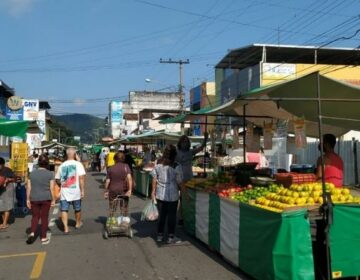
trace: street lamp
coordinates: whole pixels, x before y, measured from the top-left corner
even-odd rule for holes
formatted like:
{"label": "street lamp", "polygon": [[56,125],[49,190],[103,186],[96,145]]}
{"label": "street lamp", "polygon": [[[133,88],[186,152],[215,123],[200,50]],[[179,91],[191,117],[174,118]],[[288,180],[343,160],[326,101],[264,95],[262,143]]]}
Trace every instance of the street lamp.
{"label": "street lamp", "polygon": [[160,81],[149,79],[151,78],[145,78],[145,82],[151,84],[149,83],[158,84],[163,86],[167,86],[165,88],[161,88],[161,89],[155,91],[161,91],[170,89],[171,90],[177,91],[177,87],[173,85],[169,85],[164,83]]}

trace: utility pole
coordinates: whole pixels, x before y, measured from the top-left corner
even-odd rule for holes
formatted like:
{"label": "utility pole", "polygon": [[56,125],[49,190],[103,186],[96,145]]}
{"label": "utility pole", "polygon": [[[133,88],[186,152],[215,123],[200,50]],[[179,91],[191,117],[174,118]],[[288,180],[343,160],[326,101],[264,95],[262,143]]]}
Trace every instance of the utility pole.
{"label": "utility pole", "polygon": [[[184,88],[183,81],[183,66],[184,64],[188,64],[190,63],[189,59],[183,60],[172,60],[171,58],[167,60],[162,60],[164,59],[160,58],[160,63],[173,64],[178,64],[179,66],[179,81],[180,107],[181,112],[184,113],[185,109],[184,103],[185,103],[183,88]],[[181,123],[181,129],[183,133],[184,127],[184,123]]]}
{"label": "utility pole", "polygon": [[59,126],[58,131],[58,143],[62,142],[61,141],[61,130]]}

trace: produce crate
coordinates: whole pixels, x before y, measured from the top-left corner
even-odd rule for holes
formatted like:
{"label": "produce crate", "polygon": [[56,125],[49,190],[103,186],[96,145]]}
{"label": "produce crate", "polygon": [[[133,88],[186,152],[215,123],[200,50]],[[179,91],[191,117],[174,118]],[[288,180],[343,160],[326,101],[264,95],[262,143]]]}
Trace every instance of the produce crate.
{"label": "produce crate", "polygon": [[305,174],[297,173],[291,172],[293,173],[281,173],[275,174],[276,183],[278,184],[282,184],[284,187],[288,187],[292,185],[292,184],[296,184],[309,183],[316,182],[316,178],[315,174]]}

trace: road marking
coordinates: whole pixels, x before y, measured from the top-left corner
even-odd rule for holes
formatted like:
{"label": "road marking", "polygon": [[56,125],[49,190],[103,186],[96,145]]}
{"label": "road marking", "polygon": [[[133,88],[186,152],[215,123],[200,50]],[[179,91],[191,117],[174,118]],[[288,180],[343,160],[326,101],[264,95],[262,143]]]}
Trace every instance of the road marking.
{"label": "road marking", "polygon": [[59,208],[57,207],[55,207],[53,211],[53,215],[57,215],[59,212]]}
{"label": "road marking", "polygon": [[38,279],[41,275],[42,271],[46,256],[46,252],[37,252],[33,253],[26,253],[14,254],[4,255],[0,255],[0,259],[11,258],[15,257],[19,257],[36,256],[36,258],[33,266],[32,271],[30,275],[30,279]]}
{"label": "road marking", "polygon": [[30,279],[38,279],[41,275],[44,263],[46,256],[46,252],[39,252],[37,255],[30,277]]}

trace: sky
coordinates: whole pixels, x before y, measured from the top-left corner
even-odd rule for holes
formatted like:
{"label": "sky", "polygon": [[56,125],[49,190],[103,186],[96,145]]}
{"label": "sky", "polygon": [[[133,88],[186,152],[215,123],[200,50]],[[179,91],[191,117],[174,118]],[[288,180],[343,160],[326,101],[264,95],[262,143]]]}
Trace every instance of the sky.
{"label": "sky", "polygon": [[[175,89],[179,82],[179,73],[177,64],[159,64],[159,59],[190,59],[190,64],[184,66],[185,92],[202,81],[214,79],[214,66],[229,50],[255,43],[282,44],[323,45],[354,48],[360,45],[360,0],[191,0],[28,0],[0,0],[0,79],[11,87],[15,88],[16,94],[24,98],[33,98],[50,101],[52,114],[86,113],[102,117],[107,114],[109,100],[113,98],[126,100],[129,91],[138,90]],[[150,84],[144,81],[150,79]]]}

